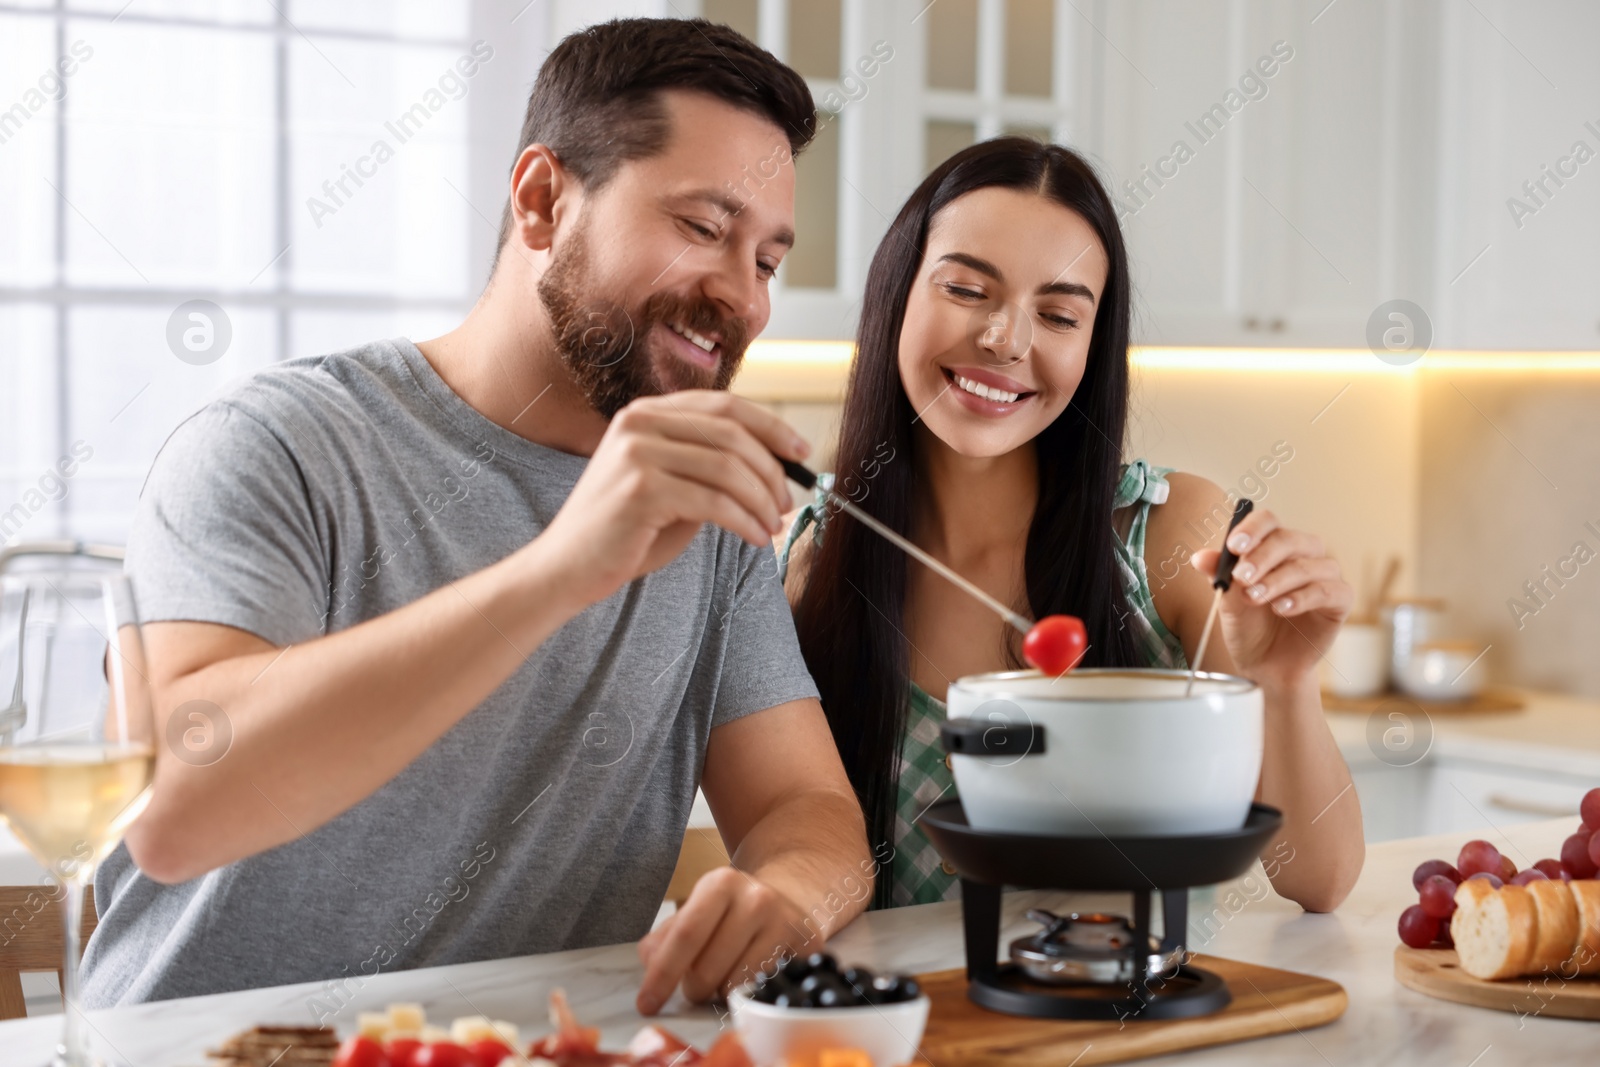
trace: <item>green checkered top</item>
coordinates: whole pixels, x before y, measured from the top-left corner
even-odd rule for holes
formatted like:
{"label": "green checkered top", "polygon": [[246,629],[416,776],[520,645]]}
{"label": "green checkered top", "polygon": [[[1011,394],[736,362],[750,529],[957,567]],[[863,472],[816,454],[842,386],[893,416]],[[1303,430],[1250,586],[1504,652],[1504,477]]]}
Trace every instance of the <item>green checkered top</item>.
{"label": "green checkered top", "polygon": [[[909,681],[909,711],[898,776],[898,796],[893,857],[889,866],[892,902],[898,906],[959,899],[959,882],[915,821],[934,802],[954,794],[954,784],[939,737],[939,725],[946,719],[946,705]],[[1136,504],[1126,538],[1113,538],[1120,576],[1131,608],[1128,618],[1148,666],[1186,669],[1188,665],[1179,639],[1167,628],[1154,607],[1144,556],[1149,506],[1166,501],[1169,487],[1165,477],[1173,468],[1153,467],[1141,458],[1122,467],[1113,505],[1114,510]],[[802,508],[788,534],[779,562],[780,574],[785,574],[792,547],[807,527],[812,527],[814,543],[820,542],[827,514],[825,488],[831,485],[831,475],[822,474],[816,500]]]}

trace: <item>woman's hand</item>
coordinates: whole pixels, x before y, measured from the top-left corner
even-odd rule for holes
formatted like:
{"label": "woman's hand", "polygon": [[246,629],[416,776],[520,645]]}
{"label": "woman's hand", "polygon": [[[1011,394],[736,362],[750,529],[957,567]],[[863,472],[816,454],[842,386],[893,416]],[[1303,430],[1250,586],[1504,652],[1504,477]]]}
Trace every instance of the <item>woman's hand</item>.
{"label": "woman's hand", "polygon": [[[1353,588],[1342,578],[1339,562],[1325,555],[1323,543],[1316,535],[1283,527],[1271,511],[1257,510],[1247,515],[1228,536],[1227,546],[1238,555],[1229,591],[1222,597],[1220,631],[1239,673],[1263,684],[1294,684],[1312,675],[1353,605]],[[1216,548],[1195,551],[1190,562],[1208,578],[1214,577],[1220,553]]]}

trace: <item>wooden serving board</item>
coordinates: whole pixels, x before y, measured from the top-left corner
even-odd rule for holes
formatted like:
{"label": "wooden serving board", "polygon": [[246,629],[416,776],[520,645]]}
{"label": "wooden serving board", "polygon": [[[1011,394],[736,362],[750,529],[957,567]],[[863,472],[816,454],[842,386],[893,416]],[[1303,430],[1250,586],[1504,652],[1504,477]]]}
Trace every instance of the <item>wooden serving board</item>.
{"label": "wooden serving board", "polygon": [[1398,692],[1386,692],[1370,697],[1355,698],[1338,696],[1326,690],[1321,693],[1325,711],[1350,712],[1370,714],[1393,704],[1411,705],[1431,715],[1450,715],[1517,712],[1525,710],[1526,702],[1515,694],[1489,689],[1471,698],[1458,701],[1434,701],[1417,698]]}
{"label": "wooden serving board", "polygon": [[918,1062],[943,1067],[1088,1067],[1318,1027],[1342,1016],[1348,997],[1339,984],[1317,977],[1196,954],[1191,964],[1222,976],[1234,999],[1222,1012],[1196,1018],[1153,1021],[1066,1021],[1034,1019],[997,1013],[980,1007],[969,999],[964,968],[916,976],[933,1003]]}
{"label": "wooden serving board", "polygon": [[1395,951],[1395,977],[1405,987],[1438,999],[1525,1015],[1600,1020],[1600,978],[1588,977],[1566,980],[1557,975],[1544,975],[1493,981],[1475,978],[1460,970],[1454,949],[1415,949],[1402,945]]}

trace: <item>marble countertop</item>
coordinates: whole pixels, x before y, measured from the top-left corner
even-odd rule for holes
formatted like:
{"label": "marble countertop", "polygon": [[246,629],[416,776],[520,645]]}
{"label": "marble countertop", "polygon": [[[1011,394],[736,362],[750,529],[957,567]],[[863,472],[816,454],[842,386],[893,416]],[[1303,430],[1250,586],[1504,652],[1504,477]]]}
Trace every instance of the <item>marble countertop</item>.
{"label": "marble countertop", "polygon": [[[1182,1062],[1196,1064],[1434,1065],[1464,1067],[1591,1061],[1600,1035],[1600,1024],[1546,1018],[1530,1018],[1436,1001],[1398,986],[1391,974],[1396,920],[1401,909],[1415,900],[1409,873],[1424,858],[1453,857],[1469,833],[1389,842],[1370,847],[1363,875],[1348,901],[1335,914],[1310,915],[1268,891],[1259,868],[1236,884],[1236,896],[1225,886],[1194,892],[1190,932],[1205,915],[1214,916],[1209,944],[1193,936],[1193,948],[1213,954],[1328,977],[1342,984],[1351,997],[1343,1019],[1323,1028],[1184,1054]],[[336,1020],[343,1034],[351,1031],[357,1010],[376,1010],[391,1001],[421,1001],[434,1022],[472,1013],[513,1020],[530,1036],[546,1032],[546,997],[553,987],[565,987],[582,1022],[602,1027],[607,1047],[623,1045],[643,1021],[631,1008],[640,970],[632,944],[378,975],[358,990]],[[312,1020],[306,1003],[323,989],[307,984],[147,1004],[88,1015],[100,1053],[116,1062],[136,1067],[201,1064],[203,1051],[238,1030],[268,1022],[303,1024]],[[917,973],[963,965],[959,905],[946,903],[868,914],[843,931],[830,945],[845,961],[875,968]],[[0,1064],[34,1067],[47,1061],[58,1035],[59,1015],[0,1023]],[[1574,820],[1560,819],[1511,827],[1495,842],[1521,866],[1555,853]],[[1006,937],[1030,928],[1021,913],[1034,903],[1072,907],[1119,906],[1107,895],[1020,892],[1007,896]],[[715,1012],[673,999],[661,1022],[703,1047],[721,1026]],[[1163,1057],[1147,1063],[1177,1062],[1179,1057]]]}

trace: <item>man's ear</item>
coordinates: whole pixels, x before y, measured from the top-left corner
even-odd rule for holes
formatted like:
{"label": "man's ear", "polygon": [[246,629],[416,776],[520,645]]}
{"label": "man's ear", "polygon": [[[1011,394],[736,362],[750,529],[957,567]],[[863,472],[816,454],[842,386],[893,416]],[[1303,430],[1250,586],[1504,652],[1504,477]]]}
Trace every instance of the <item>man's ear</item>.
{"label": "man's ear", "polygon": [[509,240],[521,242],[528,249],[541,251],[551,249],[557,226],[563,215],[571,213],[580,194],[578,186],[549,147],[542,144],[533,144],[524,149],[518,159],[511,176],[511,196],[512,226]]}

